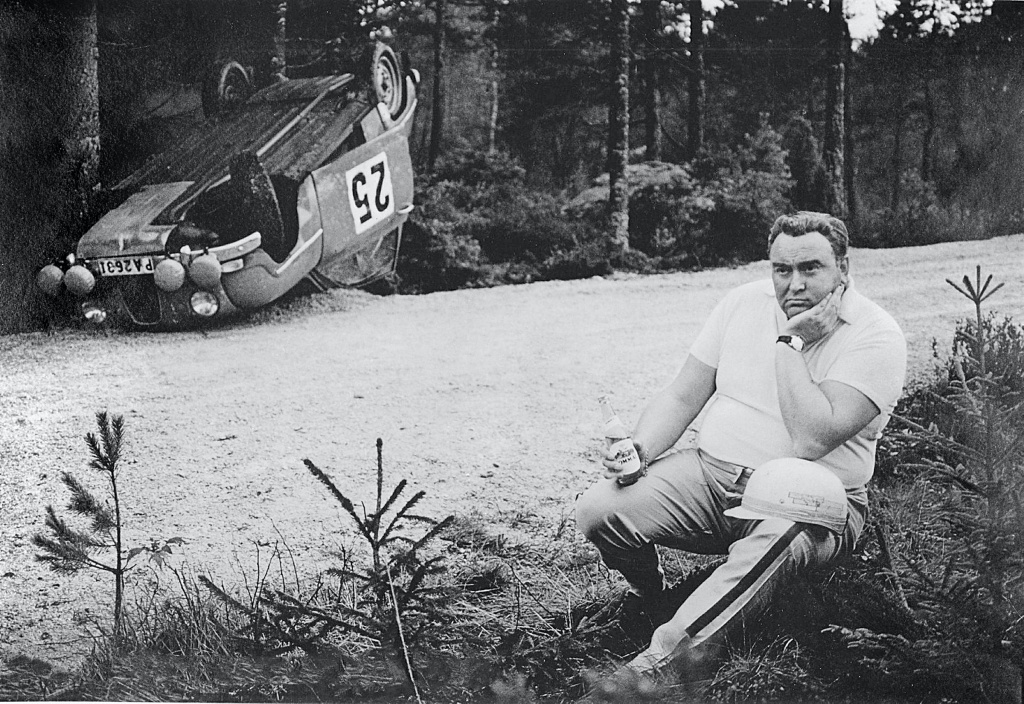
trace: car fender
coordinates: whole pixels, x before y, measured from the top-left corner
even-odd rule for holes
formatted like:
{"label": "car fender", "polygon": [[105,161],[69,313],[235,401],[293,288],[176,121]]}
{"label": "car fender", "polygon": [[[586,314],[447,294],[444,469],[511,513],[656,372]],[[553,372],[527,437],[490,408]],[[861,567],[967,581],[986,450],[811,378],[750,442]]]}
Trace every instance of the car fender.
{"label": "car fender", "polygon": [[275,300],[292,288],[316,266],[322,254],[323,232],[321,228],[309,239],[299,244],[284,262],[279,264],[261,249],[257,249],[246,255],[243,260],[243,267],[236,271],[224,273],[221,280],[225,293],[232,304],[241,309],[257,308]]}

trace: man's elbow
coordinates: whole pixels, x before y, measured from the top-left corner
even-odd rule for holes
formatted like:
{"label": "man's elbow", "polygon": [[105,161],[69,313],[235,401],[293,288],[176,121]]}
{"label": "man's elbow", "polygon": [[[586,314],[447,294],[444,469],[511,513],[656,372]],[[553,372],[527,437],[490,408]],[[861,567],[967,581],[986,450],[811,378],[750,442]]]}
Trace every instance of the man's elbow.
{"label": "man's elbow", "polygon": [[815,437],[793,438],[793,446],[794,456],[803,459],[811,461],[816,461],[828,454],[836,447]]}

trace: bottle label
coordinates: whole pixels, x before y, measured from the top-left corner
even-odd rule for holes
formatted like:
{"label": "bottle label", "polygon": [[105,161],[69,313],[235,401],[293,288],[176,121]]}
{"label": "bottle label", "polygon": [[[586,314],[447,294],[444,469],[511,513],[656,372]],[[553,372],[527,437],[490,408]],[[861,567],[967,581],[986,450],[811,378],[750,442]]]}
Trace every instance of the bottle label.
{"label": "bottle label", "polygon": [[641,467],[641,460],[630,438],[625,438],[612,443],[609,448],[609,453],[612,457],[611,461],[614,465],[616,471],[626,473],[638,472]]}

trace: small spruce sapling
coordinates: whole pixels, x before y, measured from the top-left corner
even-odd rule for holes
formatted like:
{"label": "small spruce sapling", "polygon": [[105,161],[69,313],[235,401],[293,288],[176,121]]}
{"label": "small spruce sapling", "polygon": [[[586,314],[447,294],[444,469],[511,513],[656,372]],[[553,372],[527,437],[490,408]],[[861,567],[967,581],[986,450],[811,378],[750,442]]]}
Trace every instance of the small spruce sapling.
{"label": "small spruce sapling", "polygon": [[[73,574],[87,567],[110,573],[114,578],[114,597],[113,618],[115,639],[123,633],[123,608],[125,577],[136,557],[143,553],[149,553],[151,561],[162,566],[173,545],[181,545],[185,540],[177,537],[152,542],[147,546],[126,549],[123,539],[122,502],[118,485],[119,466],[124,440],[124,421],[121,415],[110,417],[104,410],[96,414],[98,434],[88,433],[85,437],[92,458],[87,466],[105,476],[108,495],[105,500],[99,499],[70,472],[62,472],[61,479],[72,494],[67,509],[89,520],[89,527],[83,531],[73,528],[48,505],[45,524],[50,534],[38,533],[33,537],[33,544],[42,551],[35,557],[58,573]],[[103,551],[112,552],[112,562],[103,562],[95,556]]]}
{"label": "small spruce sapling", "polygon": [[891,672],[903,671],[923,685],[962,688],[966,697],[983,695],[986,701],[1020,701],[1019,679],[1012,699],[989,677],[1007,662],[1015,669],[1024,657],[1024,472],[1024,407],[1017,377],[1022,361],[1024,331],[1008,322],[999,327],[983,313],[983,305],[1003,284],[992,286],[992,276],[983,279],[979,265],[974,279],[964,275],[962,282],[946,281],[973,304],[974,319],[958,325],[948,368],[923,397],[928,403],[911,409],[912,415],[892,414],[902,427],[901,441],[914,450],[911,461],[900,464],[903,476],[915,476],[924,490],[915,511],[917,523],[903,526],[898,566],[908,601],[931,635],[912,642],[902,636],[857,629],[831,627],[851,649],[858,649],[866,660]]}
{"label": "small spruce sapling", "polygon": [[[385,501],[383,491],[382,440],[377,439],[377,491],[375,511],[367,514],[364,506],[362,515],[321,469],[308,459],[304,460],[306,467],[330,492],[354,521],[358,530],[370,547],[373,564],[365,570],[335,569],[328,572],[362,584],[365,596],[354,610],[348,610],[343,617],[355,631],[373,634],[391,647],[403,658],[410,684],[416,687],[408,646],[445,620],[443,590],[427,585],[427,577],[443,571],[440,557],[424,558],[419,551],[452,523],[453,517],[449,516],[440,521],[411,513],[426,493],[420,490],[399,507],[398,500],[408,483],[403,479],[397,484]],[[404,534],[403,530],[411,521],[428,525],[426,533],[415,539]]]}

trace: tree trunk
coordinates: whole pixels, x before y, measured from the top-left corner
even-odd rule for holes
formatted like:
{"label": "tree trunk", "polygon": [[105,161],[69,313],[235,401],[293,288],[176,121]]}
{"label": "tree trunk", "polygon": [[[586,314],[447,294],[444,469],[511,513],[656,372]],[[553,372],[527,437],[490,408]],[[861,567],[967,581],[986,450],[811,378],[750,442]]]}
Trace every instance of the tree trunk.
{"label": "tree trunk", "polygon": [[856,141],[853,127],[855,123],[852,102],[852,86],[851,82],[854,72],[854,63],[849,41],[846,41],[846,66],[844,90],[844,176],[848,215],[849,221],[848,226],[855,230],[859,225],[859,216],[860,210],[856,182]]}
{"label": "tree trunk", "polygon": [[921,178],[924,183],[932,179],[932,144],[936,128],[936,115],[934,91],[930,80],[926,77],[924,81],[925,111],[925,127],[922,139]]}
{"label": "tree trunk", "polygon": [[643,63],[643,97],[645,125],[645,159],[650,160],[661,160],[662,145],[659,112],[660,95],[658,81],[658,65],[659,57],[657,51],[661,26],[660,0],[643,0],[641,7],[641,19],[643,24],[641,34],[644,48]]}
{"label": "tree trunk", "polygon": [[274,20],[272,39],[272,50],[270,63],[271,79],[277,81],[285,79],[287,63],[286,52],[287,0],[271,0]]}
{"label": "tree trunk", "polygon": [[894,212],[899,208],[902,197],[902,131],[904,119],[904,110],[901,103],[896,118],[893,123],[894,133],[894,141],[892,153],[892,179],[891,200],[890,207]]}
{"label": "tree trunk", "polygon": [[[490,84],[490,107],[488,125],[488,153],[493,154],[497,151],[496,142],[499,111],[499,82],[498,78],[499,60],[499,49],[496,41],[492,41],[490,49],[490,70],[492,77]],[[500,11],[495,8],[491,23],[492,34],[497,37]]]}
{"label": "tree trunk", "polygon": [[433,67],[434,71],[431,113],[431,122],[430,143],[428,157],[428,169],[434,171],[440,151],[445,115],[445,89],[444,58],[446,38],[445,16],[446,12],[446,0],[434,0],[435,21],[434,32],[434,58]]}
{"label": "tree trunk", "polygon": [[704,141],[704,116],[706,97],[704,54],[705,38],[703,24],[704,13],[701,0],[689,0],[690,39],[690,70],[688,82],[688,158],[694,159],[703,147]]}
{"label": "tree trunk", "polygon": [[78,204],[77,216],[83,221],[88,218],[93,198],[99,185],[100,146],[98,60],[98,33],[96,0],[89,0],[85,2],[72,2],[66,8],[70,21],[69,51],[72,59],[67,68],[72,91],[69,108],[74,121],[71,136],[73,165],[76,179],[75,198]]}
{"label": "tree trunk", "polygon": [[610,24],[612,69],[614,75],[609,104],[608,149],[609,195],[608,207],[610,226],[610,240],[613,253],[620,253],[629,250],[629,200],[626,168],[628,163],[629,131],[629,82],[630,60],[629,27],[629,0],[611,0],[611,20]]}
{"label": "tree trunk", "polygon": [[843,0],[829,0],[829,14],[828,23],[830,64],[826,96],[826,127],[823,156],[826,174],[826,207],[831,214],[846,219],[848,212],[845,184],[844,151],[845,129],[845,60],[848,31],[843,13]]}
{"label": "tree trunk", "polygon": [[0,200],[0,333],[39,327],[53,303],[34,290],[34,274],[47,260],[69,254],[88,219],[99,180],[100,149],[97,21],[95,0],[70,0],[60,4],[40,3],[36,4],[0,3],[0,99],[9,109],[0,112],[0,193],[5,194]]}

